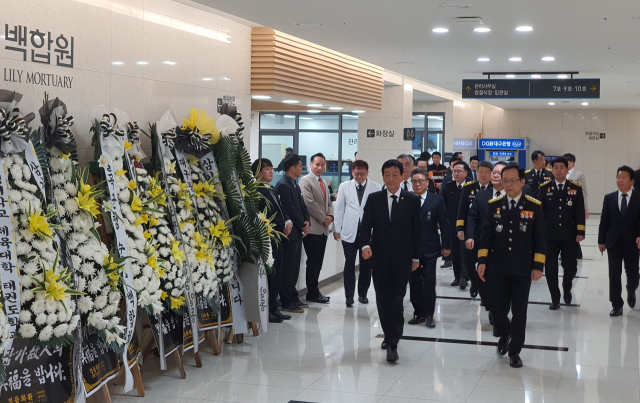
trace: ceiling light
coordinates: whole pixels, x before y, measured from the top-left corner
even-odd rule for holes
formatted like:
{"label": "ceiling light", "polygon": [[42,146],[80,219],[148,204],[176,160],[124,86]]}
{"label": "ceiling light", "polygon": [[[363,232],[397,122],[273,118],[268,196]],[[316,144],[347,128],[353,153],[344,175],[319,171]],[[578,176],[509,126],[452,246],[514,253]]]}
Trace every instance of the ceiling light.
{"label": "ceiling light", "polygon": [[415,62],[407,61],[401,61],[403,62],[398,62],[395,64],[400,65],[411,65],[416,64]]}
{"label": "ceiling light", "polygon": [[168,60],[166,61],[164,61],[163,64],[170,65],[174,65],[178,63]]}
{"label": "ceiling light", "polygon": [[358,118],[358,116],[350,115],[342,115],[344,119],[345,118]]}
{"label": "ceiling light", "polygon": [[297,100],[283,100],[282,102],[286,104],[296,104],[300,102]]}
{"label": "ceiling light", "polygon": [[207,77],[203,78],[202,77],[202,81],[213,81],[213,78]]}
{"label": "ceiling light", "polygon": [[505,74],[505,78],[510,78],[508,79],[516,78],[516,75],[510,74],[506,75]]}
{"label": "ceiling light", "polygon": [[533,28],[530,26],[520,26],[516,28],[516,31],[523,32],[528,32],[533,31]]}
{"label": "ceiling light", "polygon": [[318,27],[323,26],[326,24],[325,23],[317,21],[305,21],[301,22],[298,22],[294,23],[294,25],[304,27]]}
{"label": "ceiling light", "polygon": [[342,110],[345,108],[341,107],[331,107],[328,109],[333,110]]}
{"label": "ceiling light", "polygon": [[285,118],[295,118],[295,116],[293,115],[284,115]]}
{"label": "ceiling light", "polygon": [[484,62],[488,62],[491,60],[488,58],[478,58],[477,61]]}
{"label": "ceiling light", "polygon": [[266,114],[263,116],[274,117],[275,117],[275,114]]}
{"label": "ceiling light", "polygon": [[517,62],[522,61],[522,58],[520,57],[512,57],[508,59],[510,60],[508,61]]}
{"label": "ceiling light", "polygon": [[321,111],[319,110],[307,110],[307,113],[321,113]]}
{"label": "ceiling light", "polygon": [[271,99],[271,96],[265,95],[253,95],[252,97],[253,99],[262,100],[266,100]]}
{"label": "ceiling light", "polygon": [[541,78],[541,75],[535,74],[530,76],[532,77],[530,78],[537,79]]}
{"label": "ceiling light", "polygon": [[301,117],[298,119],[305,120],[313,120],[313,118],[309,117]]}
{"label": "ceiling light", "polygon": [[478,27],[474,29],[474,32],[483,33],[490,32],[491,30],[490,28],[486,27]]}
{"label": "ceiling light", "polygon": [[588,102],[582,102],[581,105],[584,106],[588,106],[589,105]]}
{"label": "ceiling light", "polygon": [[444,3],[446,4],[437,4],[436,6],[437,8],[454,9],[461,9],[472,8],[472,5],[468,4],[448,4]]}
{"label": "ceiling light", "polygon": [[145,61],[144,61],[140,61],[136,63],[139,65],[147,65],[150,63]]}
{"label": "ceiling light", "polygon": [[445,28],[435,28],[431,30],[433,31],[431,32],[438,33],[444,33],[449,32],[449,29]]}
{"label": "ceiling light", "polygon": [[120,61],[115,61],[111,63],[114,65],[123,65],[124,63]]}
{"label": "ceiling light", "polygon": [[543,61],[555,61],[555,57],[551,56],[547,56],[540,59]]}
{"label": "ceiling light", "polygon": [[362,114],[366,112],[363,110],[352,110],[351,113]]}
{"label": "ceiling light", "polygon": [[556,77],[559,79],[565,79],[569,77],[565,74],[561,74]]}
{"label": "ceiling light", "polygon": [[424,115],[415,115],[415,117],[425,118],[424,117],[426,116]]}
{"label": "ceiling light", "polygon": [[316,108],[324,106],[322,105],[324,104],[319,104],[315,103],[317,104],[309,104],[306,106],[311,107],[312,107]]}
{"label": "ceiling light", "polygon": [[556,104],[553,102],[549,102],[548,105],[553,106]]}
{"label": "ceiling light", "polygon": [[227,81],[231,81],[231,78],[225,77],[223,77],[223,80]]}

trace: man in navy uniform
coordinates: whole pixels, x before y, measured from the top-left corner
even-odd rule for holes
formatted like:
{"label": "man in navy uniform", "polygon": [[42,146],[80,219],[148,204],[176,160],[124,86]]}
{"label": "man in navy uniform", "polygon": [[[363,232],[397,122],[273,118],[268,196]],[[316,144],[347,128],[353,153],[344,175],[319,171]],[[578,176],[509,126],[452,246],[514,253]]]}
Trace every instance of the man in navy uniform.
{"label": "man in navy uniform", "polygon": [[398,359],[397,346],[403,331],[404,320],[403,315],[403,302],[411,272],[418,269],[421,255],[422,231],[420,198],[414,194],[400,188],[403,174],[403,165],[397,160],[387,160],[382,167],[383,179],[387,189],[370,194],[364,210],[361,232],[363,248],[362,255],[365,260],[372,259],[372,274],[378,311],[385,338],[381,347],[387,350],[387,362],[394,362]]}
{"label": "man in navy uniform", "polygon": [[565,303],[570,304],[572,300],[572,282],[577,272],[577,244],[585,239],[585,217],[584,198],[581,185],[567,179],[568,169],[568,161],[562,157],[557,157],[552,164],[552,171],[555,179],[547,181],[540,185],[539,199],[542,203],[542,207],[546,223],[547,244],[546,265],[546,278],[550,292],[552,301],[548,309],[555,310],[560,309],[560,291],[558,285],[558,255],[561,256],[564,275],[562,283]]}
{"label": "man in navy uniform", "polygon": [[549,179],[553,179],[553,175],[551,171],[545,167],[546,165],[546,161],[545,154],[541,151],[537,150],[532,153],[531,158],[534,168],[525,172],[525,176],[526,182],[531,188],[532,194],[535,198],[538,195],[539,185]]}
{"label": "man in navy uniform", "polygon": [[[446,209],[443,198],[433,193],[428,191],[429,183],[429,174],[426,170],[418,168],[413,171],[411,175],[414,193],[419,196],[421,201],[422,235],[422,245],[419,269],[411,273],[410,286],[410,297],[414,310],[414,317],[407,323],[411,325],[426,322],[426,326],[431,328],[435,327],[434,315],[436,300],[436,262],[439,256],[448,256],[450,252],[451,238],[449,232],[449,224]],[[440,227],[441,234],[437,231]]]}
{"label": "man in navy uniform", "polygon": [[[487,264],[491,273],[490,289],[491,301],[494,324],[500,337],[498,345],[498,354],[503,355],[509,353],[511,367],[519,368],[523,365],[519,355],[524,344],[529,293],[532,281],[537,281],[543,276],[546,248],[545,222],[540,201],[521,192],[525,181],[524,170],[516,163],[508,163],[502,171],[502,181],[505,187],[506,195],[493,199],[489,202],[488,218],[484,223],[478,253],[478,274],[483,281]],[[509,321],[508,314],[511,309],[513,319]]]}

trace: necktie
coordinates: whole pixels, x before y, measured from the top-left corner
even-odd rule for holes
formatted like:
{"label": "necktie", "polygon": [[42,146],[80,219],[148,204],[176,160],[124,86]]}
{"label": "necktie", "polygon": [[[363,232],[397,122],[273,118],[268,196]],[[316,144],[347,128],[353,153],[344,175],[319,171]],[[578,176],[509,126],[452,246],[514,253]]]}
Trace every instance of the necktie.
{"label": "necktie", "polygon": [[516,202],[513,198],[510,203],[511,203],[510,211],[511,210],[515,210],[516,208]]}
{"label": "necktie", "polygon": [[396,195],[390,195],[393,200],[391,210],[390,219],[392,226],[396,220],[399,213],[398,203]]}
{"label": "necktie", "polygon": [[362,203],[363,195],[363,185],[358,185],[357,188],[357,193],[359,201],[359,205],[360,204]]}
{"label": "necktie", "polygon": [[462,185],[458,185],[458,189],[461,190],[462,190]]}
{"label": "necktie", "polygon": [[404,190],[407,191],[408,191],[408,182],[406,181],[404,181]]}
{"label": "necktie", "polygon": [[622,198],[620,210],[622,216],[624,217],[626,213],[628,205],[627,198],[628,195],[626,194],[622,194]]}
{"label": "necktie", "polygon": [[540,183],[542,178],[542,171],[537,171],[537,179],[538,183]]}
{"label": "necktie", "polygon": [[318,178],[323,195],[324,199],[325,201],[326,199],[326,192],[324,186],[324,184],[321,178]]}
{"label": "necktie", "polygon": [[486,188],[486,186],[481,186],[481,191],[484,191]]}
{"label": "necktie", "polygon": [[559,184],[558,187],[560,194],[562,193],[564,185],[563,184]]}
{"label": "necktie", "polygon": [[494,199],[495,198],[496,198],[500,197],[501,193],[500,191],[496,191]]}

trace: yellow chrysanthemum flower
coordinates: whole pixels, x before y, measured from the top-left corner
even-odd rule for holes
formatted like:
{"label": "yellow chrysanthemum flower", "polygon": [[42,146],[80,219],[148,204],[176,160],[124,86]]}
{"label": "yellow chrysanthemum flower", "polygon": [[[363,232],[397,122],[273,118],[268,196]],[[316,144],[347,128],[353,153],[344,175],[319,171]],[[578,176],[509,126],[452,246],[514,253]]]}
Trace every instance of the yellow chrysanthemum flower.
{"label": "yellow chrysanthemum flower", "polygon": [[124,144],[124,148],[126,152],[127,151],[131,149],[132,147],[132,143],[128,142],[130,141],[125,140]]}
{"label": "yellow chrysanthemum flower", "polygon": [[136,184],[135,180],[131,179],[128,183],[128,188],[132,190],[136,190],[137,186],[137,182]]}
{"label": "yellow chrysanthemum flower", "polygon": [[116,176],[120,177],[124,175],[127,171],[123,169],[116,171],[115,174]]}
{"label": "yellow chrysanthemum flower", "polygon": [[172,297],[170,297],[171,303],[171,309],[178,309],[184,305],[185,301],[185,297],[184,296],[180,296],[176,298]]}
{"label": "yellow chrysanthemum flower", "polygon": [[143,233],[145,239],[147,239],[147,240],[153,237],[153,235],[147,230],[146,229]]}
{"label": "yellow chrysanthemum flower", "polygon": [[149,226],[152,227],[153,227],[159,224],[159,220],[156,218],[152,216],[149,219]]}
{"label": "yellow chrysanthemum flower", "polygon": [[54,272],[52,269],[46,271],[45,277],[44,281],[46,285],[45,294],[49,296],[52,300],[56,300],[61,301],[65,299],[65,293],[67,286],[63,283],[58,281],[60,278],[60,274]]}
{"label": "yellow chrysanthemum flower", "polygon": [[91,192],[91,186],[88,184],[81,184],[79,192],[84,195]]}
{"label": "yellow chrysanthemum flower", "polygon": [[95,199],[89,196],[89,194],[84,194],[80,192],[75,199],[80,209],[85,211],[91,214],[95,218],[99,214],[98,205]]}
{"label": "yellow chrysanthemum flower", "polygon": [[232,239],[232,238],[229,231],[225,231],[219,239],[223,246],[225,246],[229,245]]}
{"label": "yellow chrysanthemum flower", "polygon": [[185,258],[185,256],[179,246],[180,245],[179,241],[175,240],[170,243],[171,253],[171,254],[179,266],[180,265],[181,265]]}
{"label": "yellow chrysanthemum flower", "polygon": [[71,153],[66,154],[62,153],[61,152],[60,158],[66,160],[70,159]]}
{"label": "yellow chrysanthemum flower", "polygon": [[30,214],[28,221],[29,223],[28,230],[40,238],[45,239],[52,236],[52,232],[46,219],[42,214],[42,210],[38,210],[35,212]]}
{"label": "yellow chrysanthemum flower", "polygon": [[134,212],[142,211],[142,203],[138,196],[134,194],[133,198],[131,202],[131,210]]}
{"label": "yellow chrysanthemum flower", "polygon": [[161,297],[162,300],[166,299],[168,296],[169,295],[165,292],[167,291],[162,290]]}
{"label": "yellow chrysanthemum flower", "polygon": [[138,225],[149,223],[149,216],[146,214],[142,214],[137,217],[135,223],[134,221],[134,226],[140,226]]}

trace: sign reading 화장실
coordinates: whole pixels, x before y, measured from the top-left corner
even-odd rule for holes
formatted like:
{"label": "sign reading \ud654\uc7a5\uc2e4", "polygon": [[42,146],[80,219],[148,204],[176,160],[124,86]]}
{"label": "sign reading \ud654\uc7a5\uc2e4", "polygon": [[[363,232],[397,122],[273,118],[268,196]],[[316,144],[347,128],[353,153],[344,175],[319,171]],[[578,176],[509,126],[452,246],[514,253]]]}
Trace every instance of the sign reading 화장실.
{"label": "sign reading \ud654\uc7a5\uc2e4", "polygon": [[558,98],[565,99],[569,98],[596,99],[600,99],[600,79],[483,79],[464,79],[462,85],[462,98],[484,99],[488,98],[497,99],[515,99],[530,98],[534,99],[538,98],[551,99]]}
{"label": "sign reading \ud654\uc7a5\uc2e4", "polygon": [[368,138],[381,137],[394,137],[395,135],[394,130],[383,130],[371,129],[367,129],[367,136]]}

